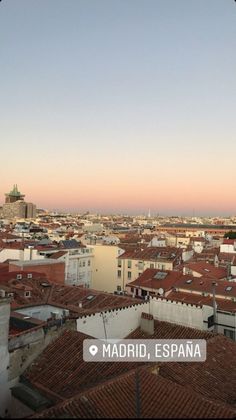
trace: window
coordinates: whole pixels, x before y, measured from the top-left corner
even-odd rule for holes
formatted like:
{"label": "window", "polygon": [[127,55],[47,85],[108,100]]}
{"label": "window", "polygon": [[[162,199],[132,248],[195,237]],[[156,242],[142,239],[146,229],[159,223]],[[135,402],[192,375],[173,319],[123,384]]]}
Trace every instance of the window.
{"label": "window", "polygon": [[232,290],[232,286],[227,286],[225,290],[226,292],[227,290],[227,292]]}
{"label": "window", "polygon": [[30,272],[27,276],[28,279],[32,278],[32,274]]}
{"label": "window", "polygon": [[235,338],[235,332],[233,330],[225,329],[224,330],[224,335],[227,337],[232,339],[233,341]]}
{"label": "window", "polygon": [[151,270],[152,269],[154,269],[154,264],[152,262],[150,265]]}
{"label": "window", "polygon": [[139,261],[138,264],[138,269],[143,269],[143,261]]}
{"label": "window", "polygon": [[122,266],[122,262],[119,258],[118,260],[118,267],[121,267]]}
{"label": "window", "polygon": [[117,275],[120,279],[121,275],[121,270],[118,270],[117,273]]}
{"label": "window", "polygon": [[117,286],[117,291],[121,291],[121,286]]}
{"label": "window", "polygon": [[88,261],[88,265],[89,267],[91,263],[89,259]]}
{"label": "window", "polygon": [[31,295],[30,291],[26,291],[25,293],[25,297],[30,297]]}
{"label": "window", "polygon": [[16,279],[17,277],[17,281],[18,280],[22,279],[22,275],[21,274],[17,274]]}
{"label": "window", "polygon": [[85,261],[83,261],[83,267],[85,267]]}
{"label": "window", "polygon": [[212,327],[214,324],[214,315],[210,316],[208,318],[208,328]]}
{"label": "window", "polygon": [[130,260],[128,260],[128,268],[132,268],[132,261]]}
{"label": "window", "polygon": [[128,272],[128,278],[130,279],[132,275],[132,274],[129,270]]}

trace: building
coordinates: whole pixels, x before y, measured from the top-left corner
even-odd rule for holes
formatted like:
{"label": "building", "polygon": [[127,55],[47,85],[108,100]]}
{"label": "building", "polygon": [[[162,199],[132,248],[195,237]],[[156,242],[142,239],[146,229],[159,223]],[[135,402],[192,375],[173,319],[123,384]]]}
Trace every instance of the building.
{"label": "building", "polygon": [[138,278],[147,268],[163,270],[172,270],[176,267],[181,264],[184,250],[180,248],[168,247],[147,247],[143,249],[136,249],[131,251],[127,251],[118,257],[117,264],[117,278],[119,279],[122,286],[122,290],[126,290],[125,289],[126,284]]}
{"label": "building", "polygon": [[10,193],[5,193],[5,203],[13,203],[20,200],[24,200],[25,195],[21,194],[18,190],[17,184],[16,183],[13,187],[12,191],[8,192]]}
{"label": "building", "polygon": [[88,287],[92,287],[92,279],[93,261],[94,257],[93,248],[84,246],[79,242],[74,239],[69,240],[64,240],[60,241],[59,246],[54,249],[45,247],[45,251],[43,246],[39,253],[53,260],[59,262],[63,262],[65,265],[65,284],[72,285],[82,285]]}
{"label": "building", "polygon": [[9,272],[23,271],[28,273],[35,272],[40,273],[47,276],[48,280],[55,283],[64,284],[65,282],[65,263],[62,261],[58,261],[54,259],[45,259],[38,260],[30,260],[22,261],[24,260],[14,261],[9,262]]}
{"label": "building", "polygon": [[109,292],[113,293],[114,292],[123,290],[121,277],[117,277],[117,258],[125,251],[118,245],[104,245],[95,245],[91,246],[94,256],[93,268],[92,281],[92,287],[97,290]]}
{"label": "building", "polygon": [[144,297],[153,296],[164,296],[173,288],[176,283],[182,276],[181,272],[177,271],[164,270],[152,269],[146,269],[137,279],[131,282],[126,285],[126,289],[128,293],[134,296]]}
{"label": "building", "polygon": [[18,190],[17,185],[14,185],[12,191],[9,191],[11,192],[5,194],[5,204],[3,204],[2,211],[2,217],[6,219],[10,219],[19,218],[21,219],[34,218],[36,217],[36,206],[32,203],[28,203],[24,201],[24,199],[25,195],[20,193]]}

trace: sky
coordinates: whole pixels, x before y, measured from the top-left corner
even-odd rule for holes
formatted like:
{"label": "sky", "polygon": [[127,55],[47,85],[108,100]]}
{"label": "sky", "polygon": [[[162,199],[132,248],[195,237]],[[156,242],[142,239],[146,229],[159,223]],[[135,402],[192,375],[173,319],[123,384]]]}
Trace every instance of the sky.
{"label": "sky", "polygon": [[236,132],[236,4],[233,0],[3,0],[0,4],[0,157],[0,204],[4,202],[4,193],[9,192],[14,184],[18,184],[19,190],[26,195],[26,201],[34,202],[38,207],[53,210],[112,212],[134,214],[148,212],[163,215],[236,215],[235,176]]}

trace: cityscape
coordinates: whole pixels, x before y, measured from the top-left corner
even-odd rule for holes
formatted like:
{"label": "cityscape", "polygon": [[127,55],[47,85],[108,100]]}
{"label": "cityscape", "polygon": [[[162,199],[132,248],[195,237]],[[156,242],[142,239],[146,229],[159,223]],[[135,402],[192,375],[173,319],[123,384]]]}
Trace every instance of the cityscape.
{"label": "cityscape", "polygon": [[30,0],[1,0],[0,5],[0,47],[2,62],[1,111],[0,260],[0,418],[167,418],[236,418],[236,210],[234,160],[235,153],[236,57],[236,7],[234,1],[216,0],[69,0],[34,1]]}

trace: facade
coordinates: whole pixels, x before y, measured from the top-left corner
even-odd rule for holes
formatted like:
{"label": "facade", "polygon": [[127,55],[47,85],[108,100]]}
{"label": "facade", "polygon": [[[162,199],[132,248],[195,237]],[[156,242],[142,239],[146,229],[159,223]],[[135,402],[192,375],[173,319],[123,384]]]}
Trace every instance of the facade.
{"label": "facade", "polygon": [[21,200],[14,202],[9,202],[4,204],[3,207],[3,218],[9,219],[16,218],[26,218],[27,208],[27,204],[23,201],[19,201]]}
{"label": "facade", "polygon": [[22,271],[30,273],[35,272],[40,273],[46,275],[47,279],[52,282],[61,284],[65,284],[65,266],[64,262],[62,262],[52,259],[45,259],[41,260],[37,260],[19,261],[12,261],[9,265],[9,272],[22,270]]}
{"label": "facade", "polygon": [[0,263],[1,263],[7,260],[40,260],[44,259],[44,256],[40,255],[39,251],[36,249],[29,247],[25,247],[19,243],[15,243],[13,244],[8,243],[5,247],[0,249]]}
{"label": "facade", "polygon": [[212,299],[208,297],[198,296],[192,293],[188,293],[174,292],[174,291],[165,298],[157,297],[152,299],[150,303],[151,305],[151,312],[154,318],[159,320],[199,329],[200,330],[206,330],[218,333],[224,335],[233,340],[236,341],[236,307],[235,303],[228,302],[223,299],[217,299],[217,306],[215,319],[214,323],[214,313]]}
{"label": "facade", "polygon": [[93,254],[92,249],[84,247],[79,247],[81,248],[77,248],[63,251],[59,251],[52,256],[53,259],[57,259],[57,261],[64,261],[65,265],[65,284],[70,285],[83,285],[87,287],[91,287],[92,279],[92,272]]}
{"label": "facade", "polygon": [[117,258],[124,253],[123,249],[116,245],[104,245],[94,245],[90,247],[93,249],[94,256],[94,260],[92,278],[92,287],[97,290],[102,291],[111,292],[124,290],[122,282],[122,277],[117,277]]}
{"label": "facade", "polygon": [[47,256],[55,261],[65,264],[65,284],[70,285],[82,285],[86,287],[92,287],[92,280],[93,260],[94,256],[93,252],[93,248],[83,246],[75,240],[70,240],[66,241],[61,241],[62,246],[59,250],[58,248],[54,251],[41,251],[41,254]]}

